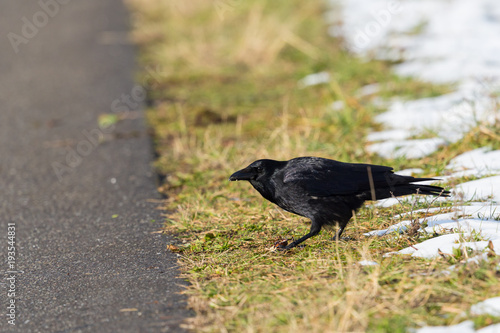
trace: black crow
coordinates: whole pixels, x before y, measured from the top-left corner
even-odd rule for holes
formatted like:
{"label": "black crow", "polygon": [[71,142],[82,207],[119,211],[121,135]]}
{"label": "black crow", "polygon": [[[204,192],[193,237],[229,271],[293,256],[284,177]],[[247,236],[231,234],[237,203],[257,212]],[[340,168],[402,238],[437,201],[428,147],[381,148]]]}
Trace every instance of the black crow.
{"label": "black crow", "polygon": [[336,235],[338,239],[355,211],[361,207],[366,200],[376,200],[417,193],[425,195],[444,196],[449,196],[449,192],[438,186],[412,184],[416,182],[437,180],[433,178],[417,178],[394,174],[391,167],[377,165],[346,163],[328,159],[315,157],[300,157],[285,161],[278,161],[267,159],[257,160],[245,168],[232,174],[229,181],[246,180],[265,198],[287,211],[311,219],[312,224],[309,233],[289,244],[285,249],[293,248],[307,239],[318,234],[323,225],[337,225],[339,229]]}

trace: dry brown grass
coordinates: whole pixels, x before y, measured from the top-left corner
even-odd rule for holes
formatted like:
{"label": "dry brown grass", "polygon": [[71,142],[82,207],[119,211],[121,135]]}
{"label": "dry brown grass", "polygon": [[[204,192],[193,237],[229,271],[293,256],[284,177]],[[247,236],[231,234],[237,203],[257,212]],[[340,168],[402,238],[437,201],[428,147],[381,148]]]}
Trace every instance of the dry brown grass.
{"label": "dry brown grass", "polygon": [[[264,6],[270,6],[261,1],[252,2],[221,0],[212,1],[202,0],[185,1],[181,0],[162,1],[158,0],[127,0],[135,10],[135,21],[140,30],[136,30],[133,36],[137,43],[146,47],[159,40],[164,41],[163,48],[161,43],[154,43],[157,47],[147,56],[163,59],[155,63],[173,64],[165,70],[167,76],[182,67],[189,67],[190,71],[208,73],[220,70],[222,62],[226,66],[239,66],[265,72],[267,66],[273,65],[283,49],[290,46],[313,58],[317,58],[319,53],[315,46],[299,36],[296,31],[303,21],[318,14],[318,4],[302,3],[300,15],[293,9],[278,12],[274,15],[264,14]],[[292,11],[296,15],[287,15]]]}

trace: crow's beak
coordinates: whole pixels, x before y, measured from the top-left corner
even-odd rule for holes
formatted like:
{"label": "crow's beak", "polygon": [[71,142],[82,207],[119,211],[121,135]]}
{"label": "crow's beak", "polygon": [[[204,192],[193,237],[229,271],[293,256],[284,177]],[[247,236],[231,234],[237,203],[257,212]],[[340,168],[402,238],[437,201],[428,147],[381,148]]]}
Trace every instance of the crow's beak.
{"label": "crow's beak", "polygon": [[251,168],[247,168],[240,170],[232,174],[229,179],[230,181],[249,180],[251,180],[255,175],[255,174]]}

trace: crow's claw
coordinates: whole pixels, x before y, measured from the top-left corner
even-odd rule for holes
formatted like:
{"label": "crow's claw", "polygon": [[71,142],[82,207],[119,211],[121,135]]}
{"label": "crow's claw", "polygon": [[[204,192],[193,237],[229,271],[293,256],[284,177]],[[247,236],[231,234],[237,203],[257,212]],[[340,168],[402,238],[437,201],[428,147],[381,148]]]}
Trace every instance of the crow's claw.
{"label": "crow's claw", "polygon": [[274,247],[276,247],[278,249],[282,249],[286,248],[287,244],[288,246],[288,241],[286,240],[279,240],[274,243]]}

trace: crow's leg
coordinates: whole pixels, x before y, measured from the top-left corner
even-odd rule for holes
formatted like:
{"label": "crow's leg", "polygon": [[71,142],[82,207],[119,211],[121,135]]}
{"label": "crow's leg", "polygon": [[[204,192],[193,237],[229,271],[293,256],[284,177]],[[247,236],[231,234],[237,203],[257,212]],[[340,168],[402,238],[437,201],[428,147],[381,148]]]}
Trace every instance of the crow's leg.
{"label": "crow's leg", "polygon": [[[349,221],[349,217],[348,219],[341,220],[338,222],[337,223],[338,230],[336,232],[335,236],[333,237],[333,241],[340,240],[341,240],[340,236],[341,236],[347,225]],[[350,239],[349,235],[348,237],[341,238],[344,240],[348,240]]]}
{"label": "crow's leg", "polygon": [[340,237],[342,233],[343,232],[345,227],[340,227],[339,225],[339,228],[336,233],[334,237],[333,238],[334,241],[339,240],[340,240]]}
{"label": "crow's leg", "polygon": [[348,241],[354,239],[350,236],[347,236],[340,238],[340,235],[343,233],[341,232],[345,229],[341,229],[337,231],[336,235],[334,235],[332,239],[334,242],[338,240],[340,241],[340,240],[344,241]]}
{"label": "crow's leg", "polygon": [[322,225],[318,223],[313,220],[312,223],[311,228],[309,233],[295,241],[291,243],[285,247],[280,249],[282,249],[287,250],[295,247],[301,243],[309,238],[317,235],[321,230]]}

